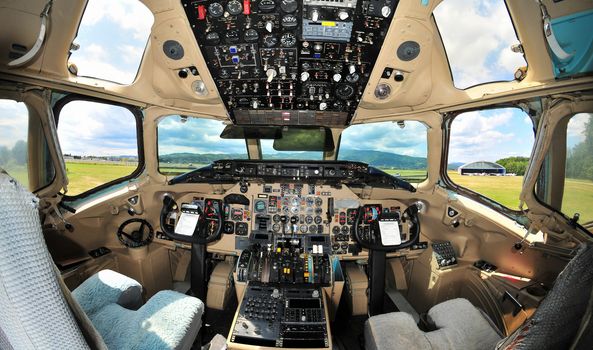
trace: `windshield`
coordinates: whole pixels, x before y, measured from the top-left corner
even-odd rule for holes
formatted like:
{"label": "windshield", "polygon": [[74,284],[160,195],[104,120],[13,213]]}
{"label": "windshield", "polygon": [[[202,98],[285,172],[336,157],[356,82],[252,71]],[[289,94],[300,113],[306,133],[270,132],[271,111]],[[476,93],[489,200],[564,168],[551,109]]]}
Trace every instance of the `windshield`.
{"label": "windshield", "polygon": [[220,159],[244,159],[248,158],[245,140],[227,139],[220,138],[221,133],[225,126],[222,121],[191,117],[184,117],[176,115],[166,117],[158,123],[158,151],[159,171],[164,174],[171,175],[179,174],[202,167]]}
{"label": "windshield", "polygon": [[344,130],[341,135],[338,159],[363,162],[413,183],[418,183],[427,178],[427,128],[423,123],[416,121],[402,121],[400,122],[385,122],[353,125]]}

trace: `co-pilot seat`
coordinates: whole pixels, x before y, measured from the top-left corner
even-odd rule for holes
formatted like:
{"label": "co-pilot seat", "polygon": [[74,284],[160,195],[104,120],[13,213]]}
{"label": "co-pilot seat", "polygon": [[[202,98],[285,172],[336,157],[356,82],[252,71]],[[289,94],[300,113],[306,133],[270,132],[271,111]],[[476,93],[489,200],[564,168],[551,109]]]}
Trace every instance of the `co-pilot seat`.
{"label": "co-pilot seat", "polygon": [[183,349],[190,349],[200,328],[204,306],[201,300],[172,291],[162,291],[153,296],[146,304],[142,305],[140,283],[113,271],[105,270],[91,277],[71,293],[63,283],[46,247],[41,231],[37,198],[0,169],[0,349]]}
{"label": "co-pilot seat", "polygon": [[370,317],[365,326],[365,341],[367,350],[423,349],[463,349],[467,350],[498,349],[593,349],[593,323],[589,319],[593,301],[593,246],[583,244],[576,255],[559,275],[553,287],[544,299],[532,317],[508,337],[503,339],[487,316],[465,299],[455,299],[446,301],[435,306],[429,310],[428,317],[435,329],[429,332],[420,331],[411,315],[401,312],[396,312]]}

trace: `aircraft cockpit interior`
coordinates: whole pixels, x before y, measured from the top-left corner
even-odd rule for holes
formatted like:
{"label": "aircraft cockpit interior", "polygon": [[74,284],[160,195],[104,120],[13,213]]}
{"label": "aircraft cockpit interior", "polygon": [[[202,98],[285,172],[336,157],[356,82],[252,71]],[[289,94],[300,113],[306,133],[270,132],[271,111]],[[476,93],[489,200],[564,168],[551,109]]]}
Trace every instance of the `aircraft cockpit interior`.
{"label": "aircraft cockpit interior", "polygon": [[0,349],[133,349],[268,350],[280,348],[330,350],[461,349],[593,349],[593,0],[220,0],[6,0],[0,6]]}

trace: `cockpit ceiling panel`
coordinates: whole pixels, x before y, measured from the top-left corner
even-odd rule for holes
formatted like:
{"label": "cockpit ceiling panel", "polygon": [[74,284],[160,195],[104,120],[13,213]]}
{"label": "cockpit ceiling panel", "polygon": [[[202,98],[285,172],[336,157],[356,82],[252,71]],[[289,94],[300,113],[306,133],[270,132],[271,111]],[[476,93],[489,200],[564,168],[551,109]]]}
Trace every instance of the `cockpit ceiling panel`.
{"label": "cockpit ceiling panel", "polygon": [[238,124],[309,125],[347,125],[352,119],[361,99],[393,17],[398,0],[343,0],[339,1],[319,0],[181,0],[200,49],[206,61],[217,88],[233,122]]}

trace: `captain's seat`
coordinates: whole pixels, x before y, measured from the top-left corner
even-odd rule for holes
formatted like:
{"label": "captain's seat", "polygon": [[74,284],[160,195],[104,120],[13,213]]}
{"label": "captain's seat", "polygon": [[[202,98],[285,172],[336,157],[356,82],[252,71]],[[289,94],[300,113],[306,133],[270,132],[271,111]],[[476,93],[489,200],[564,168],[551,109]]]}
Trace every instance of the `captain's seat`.
{"label": "captain's seat", "polygon": [[65,286],[50,256],[42,235],[38,210],[38,199],[0,169],[0,349],[190,349],[200,328],[204,304],[198,299],[172,291],[162,291],[153,296],[146,304],[142,305],[140,283],[113,271],[104,270],[88,279],[72,293]]}
{"label": "captain's seat", "polygon": [[434,325],[435,331],[424,332],[419,329],[411,315],[403,312],[396,312],[370,317],[365,326],[365,336],[366,350],[419,349],[462,349],[466,350],[501,349],[593,349],[593,320],[591,316],[593,305],[593,246],[583,244],[576,255],[559,275],[553,287],[531,318],[507,338],[503,338],[487,316],[465,299],[455,299],[446,301],[431,308],[428,313],[428,319]]}

